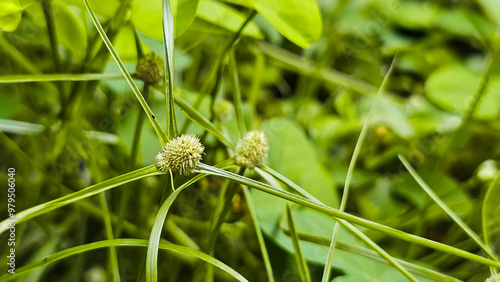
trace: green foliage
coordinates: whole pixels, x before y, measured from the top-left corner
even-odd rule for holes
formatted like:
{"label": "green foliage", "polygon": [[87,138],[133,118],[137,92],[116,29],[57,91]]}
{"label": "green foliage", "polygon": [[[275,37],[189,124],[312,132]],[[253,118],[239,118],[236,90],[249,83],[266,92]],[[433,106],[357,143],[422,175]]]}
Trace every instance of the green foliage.
{"label": "green foliage", "polygon": [[321,15],[315,1],[313,0],[278,0],[274,1],[260,0],[251,0],[252,3],[255,9],[279,31],[291,41],[303,48],[307,48],[312,43],[316,42],[320,37],[322,33],[322,24]]}
{"label": "green foliage", "polygon": [[7,32],[11,32],[15,30],[18,26],[21,20],[22,8],[18,0],[8,0],[0,2],[0,29]]}
{"label": "green foliage", "polygon": [[[494,0],[462,1],[357,0],[345,1],[305,0],[177,0],[149,1],[0,0],[0,151],[0,180],[6,187],[9,168],[15,168],[16,274],[6,273],[7,256],[0,257],[0,281],[143,281],[483,281],[500,270],[500,219],[499,202],[500,122],[499,15],[498,4]],[[175,146],[178,166],[191,172],[158,170],[154,158],[170,140],[184,134],[195,134],[205,149],[198,166],[185,148],[189,142]],[[9,236],[10,218],[2,207],[0,222],[1,237]],[[250,165],[242,161],[242,143],[250,153],[259,159]],[[155,69],[137,64],[154,57]],[[1,240],[0,253],[8,253],[10,247]],[[240,140],[249,134],[255,137],[251,143]],[[152,81],[143,73],[156,75]]]}
{"label": "green foliage", "polygon": [[[163,35],[161,24],[163,16],[162,9],[162,1],[146,0],[147,1],[139,0],[134,0],[132,3],[132,13],[131,17],[135,27],[144,34],[150,37],[162,41]],[[175,37],[179,37],[187,30],[194,20],[195,18],[199,3],[199,0],[176,0],[172,2],[172,11],[175,29]]]}

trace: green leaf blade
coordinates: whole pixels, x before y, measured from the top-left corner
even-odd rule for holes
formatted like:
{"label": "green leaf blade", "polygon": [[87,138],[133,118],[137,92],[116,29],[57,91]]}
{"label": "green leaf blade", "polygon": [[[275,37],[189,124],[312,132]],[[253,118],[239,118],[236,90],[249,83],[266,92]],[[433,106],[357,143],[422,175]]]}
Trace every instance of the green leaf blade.
{"label": "green leaf blade", "polygon": [[320,12],[315,0],[276,0],[272,1],[264,0],[253,0],[253,7],[279,31],[292,42],[303,48],[308,48],[309,44],[316,42],[320,37],[322,33],[322,22]]}

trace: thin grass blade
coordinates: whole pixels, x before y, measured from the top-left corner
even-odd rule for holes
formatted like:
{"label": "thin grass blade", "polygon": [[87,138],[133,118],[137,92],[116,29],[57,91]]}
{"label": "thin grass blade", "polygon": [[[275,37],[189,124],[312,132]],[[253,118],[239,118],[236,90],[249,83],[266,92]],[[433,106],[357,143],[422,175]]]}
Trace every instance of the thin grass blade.
{"label": "thin grass blade", "polygon": [[231,51],[229,58],[229,70],[233,84],[234,93],[233,94],[236,116],[238,124],[238,128],[240,133],[240,137],[243,137],[246,131],[242,108],[242,101],[240,88],[239,84],[239,80],[234,52],[235,51]]}
{"label": "thin grass blade", "polygon": [[[148,241],[141,239],[115,239],[96,242],[69,248],[49,256],[45,258],[28,264],[16,269],[16,274],[14,275],[7,273],[1,276],[0,277],[0,281],[6,281],[19,280],[20,277],[34,270],[72,256],[84,253],[89,251],[112,246],[137,247],[148,247]],[[160,249],[175,253],[179,255],[185,255],[203,260],[214,265],[227,273],[239,281],[245,282],[249,281],[240,274],[230,267],[218,260],[199,251],[193,250],[186,247],[170,243],[160,243],[158,247]]]}
{"label": "thin grass blade", "polygon": [[[372,115],[377,102],[380,96],[384,92],[388,82],[396,61],[397,55],[395,55],[392,62],[390,67],[384,78],[366,118],[359,136],[355,146],[353,154],[350,161],[346,178],[339,210],[344,211],[347,204],[347,201],[350,189],[350,185],[352,177],[359,154],[365,138],[368,131],[370,119]],[[335,223],[332,235],[331,243],[329,249],[322,278],[322,282],[326,282],[330,281],[330,271],[333,260],[333,256],[337,239],[339,228],[339,224]],[[402,274],[410,274],[406,272]],[[414,279],[413,277],[410,279]]]}
{"label": "thin grass blade", "polygon": [[265,243],[264,238],[261,231],[252,197],[248,187],[242,185],[242,189],[244,194],[248,209],[256,234],[262,256],[263,261],[265,266],[268,279],[270,282],[274,282],[274,278],[273,271],[269,257],[269,255]]}
{"label": "thin grass blade", "polygon": [[404,156],[400,154],[397,155],[405,167],[419,185],[432,199],[454,222],[460,226],[464,231],[489,257],[498,262],[500,261],[499,257],[489,248],[489,246],[485,245],[479,236],[454,212],[451,210],[427,184],[418,174],[412,166]]}
{"label": "thin grass blade", "polygon": [[175,190],[165,201],[160,208],[156,216],[150,236],[147,253],[146,262],[146,281],[151,282],[156,282],[158,279],[158,251],[160,243],[161,234],[165,221],[168,212],[171,206],[177,197],[183,190],[203,177],[207,176],[207,174],[199,174],[188,181]]}
{"label": "thin grass blade", "polygon": [[215,136],[216,138],[227,146],[236,147],[231,141],[224,137],[217,127],[209,120],[201,114],[192,106],[179,96],[175,96],[175,101],[183,111],[187,117],[200,126]]}
{"label": "thin grass blade", "polygon": [[353,224],[357,224],[383,233],[389,236],[400,239],[405,241],[414,243],[457,256],[489,266],[500,267],[500,263],[462,250],[457,248],[428,239],[411,234],[368,220],[349,214],[328,206],[316,203],[313,201],[289,192],[277,189],[271,186],[237,174],[205,164],[199,163],[197,173],[204,173],[230,179],[241,184],[254,188],[261,191],[318,211],[331,216],[348,221]]}
{"label": "thin grass blade", "polygon": [[164,131],[161,127],[158,121],[135,83],[131,76],[128,72],[118,54],[114,48],[111,42],[107,36],[98,19],[96,15],[93,11],[90,5],[88,0],[83,0],[93,22],[105,44],[127,81],[135,95],[149,119],[161,143],[162,147],[167,143],[169,139]]}
{"label": "thin grass blade", "polygon": [[16,223],[17,224],[28,220],[34,217],[41,215],[58,208],[91,196],[108,190],[126,183],[150,176],[161,174],[154,164],[139,169],[96,184],[88,187],[84,189],[48,202],[35,206],[18,213],[13,218],[8,218],[0,222],[0,234],[7,230],[10,224]]}
{"label": "thin grass blade", "polygon": [[174,80],[174,23],[170,0],[163,0],[163,36],[165,63],[165,75],[166,97],[167,123],[167,135],[169,139],[175,138],[178,134],[174,105],[174,92],[173,88]]}
{"label": "thin grass blade", "polygon": [[104,80],[113,80],[124,79],[123,74],[110,74],[90,73],[85,74],[45,74],[23,75],[8,75],[0,76],[0,84],[17,83],[42,82],[59,81],[81,81]]}
{"label": "thin grass blade", "polygon": [[[339,224],[345,228],[359,239],[369,246],[384,260],[390,265],[394,267],[399,271],[406,277],[411,281],[417,281],[398,261],[398,260],[389,255],[389,254],[363,233],[353,225],[345,220],[337,219]],[[296,184],[284,176],[275,171],[268,167],[263,166],[263,170],[265,171],[277,179],[281,181],[300,194],[314,202],[323,205],[323,203]],[[256,168],[257,172],[261,173],[260,169]],[[325,263],[325,271],[327,270]]]}
{"label": "thin grass blade", "polygon": [[294,248],[296,261],[298,268],[299,274],[302,281],[310,282],[311,280],[308,266],[300,246],[300,240],[298,236],[290,206],[287,202],[286,208],[286,212],[287,220],[290,231],[290,235]]}

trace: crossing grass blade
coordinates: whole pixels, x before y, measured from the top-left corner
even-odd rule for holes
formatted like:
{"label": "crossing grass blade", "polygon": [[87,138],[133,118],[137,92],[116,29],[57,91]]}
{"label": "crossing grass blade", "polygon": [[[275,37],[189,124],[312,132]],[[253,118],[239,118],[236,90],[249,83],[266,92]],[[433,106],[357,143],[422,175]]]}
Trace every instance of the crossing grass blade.
{"label": "crossing grass blade", "polygon": [[[115,239],[113,240],[108,240],[95,242],[70,248],[51,255],[43,259],[35,261],[16,269],[16,274],[7,273],[1,276],[0,277],[0,281],[10,281],[15,280],[20,281],[19,278],[32,271],[72,256],[85,253],[94,250],[113,246],[118,247],[148,247],[148,241],[143,239]],[[201,252],[182,246],[170,243],[160,243],[158,246],[159,249],[168,251],[180,255],[185,255],[203,260],[221,269],[239,281],[249,281],[230,267],[218,260]]]}
{"label": "crossing grass blade", "polygon": [[489,257],[498,262],[500,261],[498,257],[481,239],[460,217],[447,206],[445,202],[441,200],[427,184],[418,174],[413,167],[403,155],[399,154],[398,156],[402,163],[412,176],[419,185],[446,214],[476,243]]}
{"label": "crossing grass blade", "polygon": [[123,74],[112,74],[90,73],[84,74],[44,74],[22,75],[8,75],[0,76],[0,84],[17,83],[43,82],[58,81],[81,81],[104,80],[115,80],[124,79]]}
{"label": "crossing grass blade", "polygon": [[163,0],[163,36],[165,63],[165,75],[166,97],[167,123],[167,135],[169,139],[171,139],[178,135],[178,131],[177,126],[174,105],[174,90],[173,88],[174,80],[174,24],[172,10],[170,0]]}
{"label": "crossing grass blade", "polygon": [[243,186],[242,189],[244,194],[248,209],[256,234],[259,245],[264,263],[268,279],[270,282],[274,282],[273,270],[270,262],[269,255],[267,250],[262,232],[260,228],[255,207],[253,203],[252,196],[247,186]]}
{"label": "crossing grass blade", "polygon": [[17,224],[28,220],[32,218],[46,213],[58,208],[80,200],[103,192],[126,183],[150,176],[161,174],[154,164],[139,169],[96,184],[76,192],[36,206],[30,208],[18,213],[13,218],[8,218],[0,222],[0,234],[6,231],[9,227],[9,225],[15,222]]}
{"label": "crossing grass blade", "polygon": [[196,109],[179,96],[175,96],[175,101],[186,115],[190,119],[197,124],[215,136],[216,138],[227,146],[236,147],[231,141],[224,137],[217,127],[209,120],[198,112]]}
{"label": "crossing grass blade", "polygon": [[431,248],[440,251],[467,259],[487,266],[500,267],[500,263],[469,252],[428,239],[401,231],[375,222],[358,217],[328,206],[320,204],[308,199],[289,192],[277,189],[271,186],[237,174],[205,164],[199,163],[197,172],[204,173],[229,179],[244,185],[257,189],[261,191],[318,211],[336,218],[345,220],[353,224],[357,224],[371,229],[392,237]]}
{"label": "crossing grass blade", "polygon": [[94,24],[105,44],[127,81],[139,102],[141,106],[145,112],[155,131],[161,143],[162,147],[168,142],[168,138],[166,133],[161,127],[158,121],[137,86],[114,48],[111,42],[107,36],[98,19],[91,7],[88,0],[83,0],[88,11]]}
{"label": "crossing grass blade", "polygon": [[290,231],[290,235],[294,248],[296,261],[298,268],[299,274],[302,281],[310,282],[311,279],[308,266],[304,256],[301,249],[300,242],[295,225],[292,212],[289,204],[287,202],[286,208],[286,212],[287,220]]}
{"label": "crossing grass blade", "polygon": [[[343,211],[345,210],[350,189],[350,185],[352,177],[360,152],[362,146],[367,134],[370,120],[379,98],[385,90],[396,61],[398,55],[395,55],[389,69],[386,74],[377,93],[367,116],[365,120],[357,141],[350,161],[340,204],[339,210]],[[331,243],[329,249],[322,278],[322,282],[326,282],[330,281],[330,270],[333,260],[335,247],[338,236],[338,232],[340,227],[338,223],[335,223],[332,235]],[[410,275],[406,277],[412,280],[416,280],[407,272],[403,270],[403,274]],[[402,268],[402,266],[398,265],[398,269]],[[394,260],[392,262],[397,264]]]}
{"label": "crossing grass blade", "polygon": [[[367,245],[371,247],[380,257],[381,259],[385,260],[388,264],[393,266],[411,281],[416,281],[416,278],[411,275],[399,261],[394,258],[378,245],[358,229],[350,223],[344,220],[338,220],[338,223]],[[323,203],[296,184],[284,176],[266,166],[265,165],[262,169],[277,179],[281,181],[300,194],[318,204],[323,204]],[[328,276],[330,271],[330,267],[326,268],[326,262],[324,271],[328,271]],[[260,173],[260,168],[256,171]],[[331,243],[327,244],[331,246]]]}
{"label": "crossing grass blade", "polygon": [[146,261],[146,281],[150,282],[152,281],[156,282],[158,279],[158,270],[157,266],[158,262],[158,252],[162,230],[164,225],[167,214],[171,206],[179,194],[186,188],[200,179],[208,175],[205,174],[199,174],[190,180],[186,182],[174,191],[165,201],[160,208],[155,218],[148,245]]}

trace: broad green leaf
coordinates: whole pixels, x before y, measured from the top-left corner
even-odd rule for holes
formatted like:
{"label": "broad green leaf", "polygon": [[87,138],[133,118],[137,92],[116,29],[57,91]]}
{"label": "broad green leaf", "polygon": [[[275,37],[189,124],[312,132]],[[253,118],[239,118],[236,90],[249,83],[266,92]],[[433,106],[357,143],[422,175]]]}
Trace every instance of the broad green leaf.
{"label": "broad green leaf", "polygon": [[58,42],[75,56],[75,59],[80,60],[84,58],[87,46],[87,41],[86,30],[81,19],[73,14],[64,4],[58,1],[53,1],[54,19]]}
{"label": "broad green leaf", "polygon": [[[200,3],[197,14],[198,17],[210,23],[221,27],[229,31],[233,32],[237,32],[240,27],[246,19],[246,17],[236,10],[227,5],[226,4],[210,0],[202,0]],[[263,37],[260,31],[256,25],[250,22],[241,34],[249,36],[256,38],[261,38]]]}
{"label": "broad green leaf", "polygon": [[[120,5],[120,1],[118,0],[108,0],[104,1],[100,0],[89,0],[91,6],[94,12],[99,15],[108,18],[110,18],[114,16],[117,10]],[[86,9],[83,1],[81,0],[62,0],[62,1],[80,8],[84,11]]]}
{"label": "broad green leaf", "polygon": [[[455,64],[437,70],[429,76],[426,82],[426,90],[428,98],[445,109],[463,114],[466,110],[480,83],[481,78],[481,74],[474,73],[463,65]],[[491,119],[500,116],[500,90],[500,77],[492,77],[483,97],[473,117],[481,119]]]}
{"label": "broad green leaf", "polygon": [[439,10],[437,6],[432,3],[428,3],[412,1],[398,2],[397,10],[392,15],[395,22],[405,27],[410,28],[426,28],[431,26]]}
{"label": "broad green leaf", "polygon": [[447,31],[453,34],[464,36],[471,36],[477,38],[481,38],[480,31],[487,34],[490,34],[492,30],[492,26],[487,23],[484,17],[478,15],[467,10],[454,9],[452,10],[444,10],[440,11],[434,20],[434,25]]}
{"label": "broad green leaf", "polygon": [[[392,129],[396,134],[403,138],[408,139],[412,138],[415,134],[415,129],[409,122],[408,114],[405,109],[405,105],[388,95],[381,95],[377,100],[374,106],[372,115],[369,123],[372,125],[385,125]],[[359,112],[364,114],[368,112],[375,99],[371,97],[366,97],[359,105],[360,109]]]}
{"label": "broad green leaf", "polygon": [[[132,63],[136,64],[138,60],[137,55],[137,51],[135,38],[134,31],[131,26],[125,26],[119,30],[113,42],[115,49],[119,55],[122,60],[127,63]],[[148,53],[150,52],[146,45],[141,42],[141,47],[144,54]]]}
{"label": "broad green leaf", "polygon": [[[491,247],[500,240],[500,207],[499,203],[500,195],[500,185],[499,176],[497,175],[496,179],[492,182],[489,188],[484,199],[482,209],[483,234],[484,240],[486,244],[491,244]],[[498,254],[498,244],[496,250]]]}
{"label": "broad green leaf", "polygon": [[270,150],[267,161],[268,165],[300,186],[327,205],[335,207],[338,205],[338,197],[336,193],[333,181],[321,163],[314,146],[307,138],[304,132],[297,123],[289,119],[274,119],[266,121],[261,128],[268,136]]}
{"label": "broad green leaf", "polygon": [[21,20],[21,16],[23,9],[20,4],[18,0],[2,0],[0,3],[0,29],[7,32],[11,32],[16,30]]}
{"label": "broad green leaf", "polygon": [[[134,0],[132,4],[132,9],[131,18],[136,28],[144,34],[150,37],[161,41],[163,37],[162,24],[162,1],[152,0]],[[199,0],[171,0],[173,19],[174,17],[175,37],[178,37],[184,33],[194,21],[198,7]]]}
{"label": "broad green leaf", "polygon": [[500,5],[498,5],[498,1],[496,0],[478,0],[478,2],[482,7],[484,11],[490,18],[492,20],[496,22],[496,24],[500,26]]}
{"label": "broad green leaf", "polygon": [[[326,204],[332,206],[338,206],[338,197],[335,191],[335,184],[321,164],[314,146],[307,138],[297,123],[288,119],[275,119],[264,122],[262,129],[268,136],[270,150],[267,161],[268,165],[300,186],[315,197],[322,200]],[[263,230],[266,234],[274,238],[276,243],[292,253],[294,249],[290,237],[280,229],[280,221],[286,210],[286,201],[257,191],[252,191],[258,216]],[[306,232],[321,236],[330,237],[334,222],[332,218],[308,209],[298,209],[293,211],[297,232]],[[321,247],[305,242],[301,243],[303,252],[307,260],[324,263],[328,249],[327,247]]]}
{"label": "broad green leaf", "polygon": [[291,41],[303,48],[308,48],[309,44],[316,42],[320,37],[322,33],[322,22],[320,12],[315,0],[276,0],[272,1],[266,0],[252,0],[255,9],[279,31]]}

